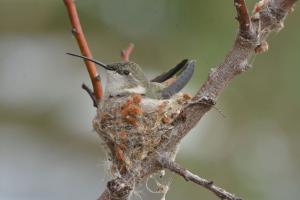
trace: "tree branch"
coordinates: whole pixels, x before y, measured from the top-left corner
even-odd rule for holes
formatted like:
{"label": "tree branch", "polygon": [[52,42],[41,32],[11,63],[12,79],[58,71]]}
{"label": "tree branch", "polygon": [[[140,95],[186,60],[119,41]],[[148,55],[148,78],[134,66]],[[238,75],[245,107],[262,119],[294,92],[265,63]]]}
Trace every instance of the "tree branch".
{"label": "tree branch", "polygon": [[248,62],[255,53],[257,47],[263,46],[267,46],[266,40],[271,32],[280,30],[283,26],[283,21],[297,0],[261,0],[262,4],[260,9],[250,17],[250,24],[248,27],[248,12],[245,6],[244,0],[234,0],[238,15],[239,31],[232,49],[230,51],[225,58],[224,62],[219,65],[216,69],[211,69],[207,80],[193,98],[191,103],[183,109],[176,122],[175,127],[170,134],[171,136],[169,142],[164,149],[165,151],[176,144],[178,144],[181,140],[198,122],[202,117],[206,113],[211,109],[214,104],[208,102],[216,102],[217,99],[232,79],[239,74],[246,71],[251,67]]}
{"label": "tree branch", "polygon": [[[72,32],[77,41],[78,44],[82,55],[88,57],[88,58],[92,58],[92,54],[90,50],[86,40],[82,29],[81,26],[76,7],[74,0],[64,0],[65,5],[67,9],[72,27]],[[103,95],[103,90],[102,85],[97,72],[95,64],[93,62],[86,60],[84,60],[85,64],[91,80],[93,87],[93,92],[98,103],[99,101]]]}
{"label": "tree branch", "polygon": [[110,197],[110,193],[108,189],[106,189],[97,200],[111,200]]}
{"label": "tree branch", "polygon": [[127,48],[121,51],[121,56],[123,61],[128,62],[130,58],[130,56],[132,53],[134,49],[134,44],[132,43],[130,43]]}
{"label": "tree branch", "polygon": [[289,10],[293,7],[297,0],[275,0],[274,2],[277,6],[277,7],[282,9],[285,10]]}
{"label": "tree branch", "polygon": [[222,200],[241,200],[241,198],[237,197],[233,194],[232,194],[221,188],[213,184],[213,181],[210,181],[200,177],[194,174],[182,167],[177,163],[173,161],[168,158],[164,157],[160,157],[159,161],[162,166],[163,167],[181,176],[187,181],[191,181],[207,189],[212,192],[218,197]]}
{"label": "tree branch", "polygon": [[132,178],[126,177],[128,178],[117,178],[112,180],[107,183],[107,188],[101,195],[98,199],[99,200],[127,200],[133,188],[132,183],[134,182],[130,179]]}
{"label": "tree branch", "polygon": [[94,94],[90,88],[84,83],[83,82],[81,86],[82,88],[82,89],[86,91],[92,100],[93,104],[93,106],[97,108],[98,106],[98,104]]}
{"label": "tree branch", "polygon": [[239,22],[240,26],[239,31],[240,29],[240,34],[245,38],[249,38],[252,36],[248,34],[251,33],[251,26],[250,28],[251,23],[247,8],[244,0],[234,0],[234,4],[236,8],[237,12],[237,18],[236,18]]}

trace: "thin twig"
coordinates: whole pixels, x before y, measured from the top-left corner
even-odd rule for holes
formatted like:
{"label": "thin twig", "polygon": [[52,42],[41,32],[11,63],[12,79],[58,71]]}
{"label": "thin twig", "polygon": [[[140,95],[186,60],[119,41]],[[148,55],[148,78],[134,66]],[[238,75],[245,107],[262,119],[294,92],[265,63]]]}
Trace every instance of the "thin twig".
{"label": "thin twig", "polygon": [[237,197],[233,194],[232,194],[221,188],[215,185],[214,185],[213,181],[210,181],[200,177],[194,174],[182,167],[177,163],[173,161],[168,158],[164,157],[160,157],[159,161],[163,168],[165,168],[181,176],[187,181],[191,181],[207,189],[212,192],[218,197],[222,200],[241,200],[241,198]]}
{"label": "thin twig", "polygon": [[279,0],[281,1],[276,0],[275,4],[276,2],[278,7],[278,8],[287,9],[291,9],[293,7],[297,0],[283,0],[285,1]]}
{"label": "thin twig", "polygon": [[[86,40],[83,32],[81,26],[76,7],[74,0],[64,0],[69,16],[72,27],[72,32],[77,41],[78,44],[82,55],[88,57],[88,58],[92,58],[92,54],[89,48],[88,44]],[[98,77],[98,75],[95,64],[94,63],[87,60],[84,60],[85,64],[91,80],[93,87],[93,92],[97,101],[98,102],[101,98],[103,95],[103,91],[101,81]]]}
{"label": "thin twig", "polygon": [[82,83],[81,88],[82,86],[82,89],[86,91],[89,95],[93,102],[93,106],[97,108],[98,106],[97,101],[93,92],[85,83]]}
{"label": "thin twig", "polygon": [[245,34],[246,35],[242,35],[247,38],[251,36],[247,35],[249,34],[250,30],[251,23],[247,8],[244,0],[234,0],[234,4],[236,8],[237,12],[237,19],[239,22],[240,26],[240,30],[241,34]]}
{"label": "thin twig", "polygon": [[127,48],[121,51],[121,56],[123,60],[123,61],[128,62],[130,60],[130,56],[132,53],[134,49],[134,44],[132,43],[130,43]]}

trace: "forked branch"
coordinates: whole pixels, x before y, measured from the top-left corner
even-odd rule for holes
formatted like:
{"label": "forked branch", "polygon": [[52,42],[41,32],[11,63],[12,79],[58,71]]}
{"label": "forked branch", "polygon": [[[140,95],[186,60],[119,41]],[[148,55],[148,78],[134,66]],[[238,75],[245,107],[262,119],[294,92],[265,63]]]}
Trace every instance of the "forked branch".
{"label": "forked branch", "polygon": [[128,62],[130,60],[130,56],[132,53],[134,49],[134,44],[132,43],[130,43],[127,48],[121,51],[121,56],[123,61]]}
{"label": "forked branch", "polygon": [[[167,151],[179,143],[182,139],[199,121],[214,105],[220,95],[224,90],[231,80],[241,73],[246,71],[251,67],[248,63],[253,54],[267,50],[267,44],[266,40],[270,33],[274,31],[278,31],[282,29],[284,20],[297,0],[263,0],[257,3],[253,16],[249,17],[248,11],[244,0],[233,0],[238,14],[237,19],[239,23],[239,31],[232,49],[229,52],[225,58],[224,62],[220,64],[217,68],[211,70],[207,80],[193,98],[191,103],[184,108],[174,124],[174,128],[171,132],[171,136],[167,145],[163,149],[162,153]],[[189,180],[193,180],[199,184],[212,191],[207,181],[202,180],[198,177],[185,170],[175,163],[167,162],[170,164],[163,166],[181,175]],[[236,197],[229,195],[227,199],[233,199]],[[219,197],[218,193],[214,193]]]}
{"label": "forked branch", "polygon": [[249,22],[248,12],[245,6],[245,0],[234,0],[235,5],[238,15],[239,31],[235,41],[233,47],[229,52],[222,63],[215,68],[211,70],[207,79],[192,100],[194,101],[184,109],[179,117],[175,127],[172,131],[172,137],[169,142],[168,146],[165,147],[165,150],[179,143],[184,136],[195,126],[205,113],[206,113],[211,109],[214,104],[209,102],[216,102],[218,98],[232,79],[236,77],[239,74],[248,70],[251,66],[248,62],[255,53],[258,52],[257,49],[263,46],[268,46],[266,40],[270,33],[274,31],[279,31],[283,26],[284,19],[292,8],[296,0],[262,0],[255,6],[259,5],[259,9],[251,16]]}

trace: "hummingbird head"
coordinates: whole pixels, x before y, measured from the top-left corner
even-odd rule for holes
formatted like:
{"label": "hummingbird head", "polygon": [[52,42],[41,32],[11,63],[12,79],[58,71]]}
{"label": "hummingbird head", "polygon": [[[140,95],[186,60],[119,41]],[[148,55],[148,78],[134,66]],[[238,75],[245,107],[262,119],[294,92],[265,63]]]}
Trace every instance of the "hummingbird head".
{"label": "hummingbird head", "polygon": [[67,54],[69,55],[82,58],[86,60],[88,60],[106,69],[107,71],[107,78],[106,93],[113,96],[122,94],[131,93],[145,94],[148,81],[139,65],[133,62],[120,62],[109,64],[105,64],[99,61],[92,59],[88,58],[84,56],[68,53]]}
{"label": "hummingbird head", "polygon": [[139,65],[133,62],[117,62],[119,63],[114,63],[107,65],[108,67],[112,69],[113,70],[107,70],[107,81],[106,92],[110,95],[114,96],[115,95],[127,93],[132,93],[145,94],[148,81]]}

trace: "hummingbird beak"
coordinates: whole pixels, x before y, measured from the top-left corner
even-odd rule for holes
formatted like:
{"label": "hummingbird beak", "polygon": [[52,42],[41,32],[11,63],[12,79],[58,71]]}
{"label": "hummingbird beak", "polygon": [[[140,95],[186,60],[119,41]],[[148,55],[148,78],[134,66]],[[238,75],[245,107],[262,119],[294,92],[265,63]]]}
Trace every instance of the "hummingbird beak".
{"label": "hummingbird beak", "polygon": [[75,57],[84,58],[82,59],[87,60],[93,62],[98,65],[108,70],[114,71],[117,70],[99,61],[89,58],[85,56],[75,54],[71,53],[65,53],[67,54]]}

